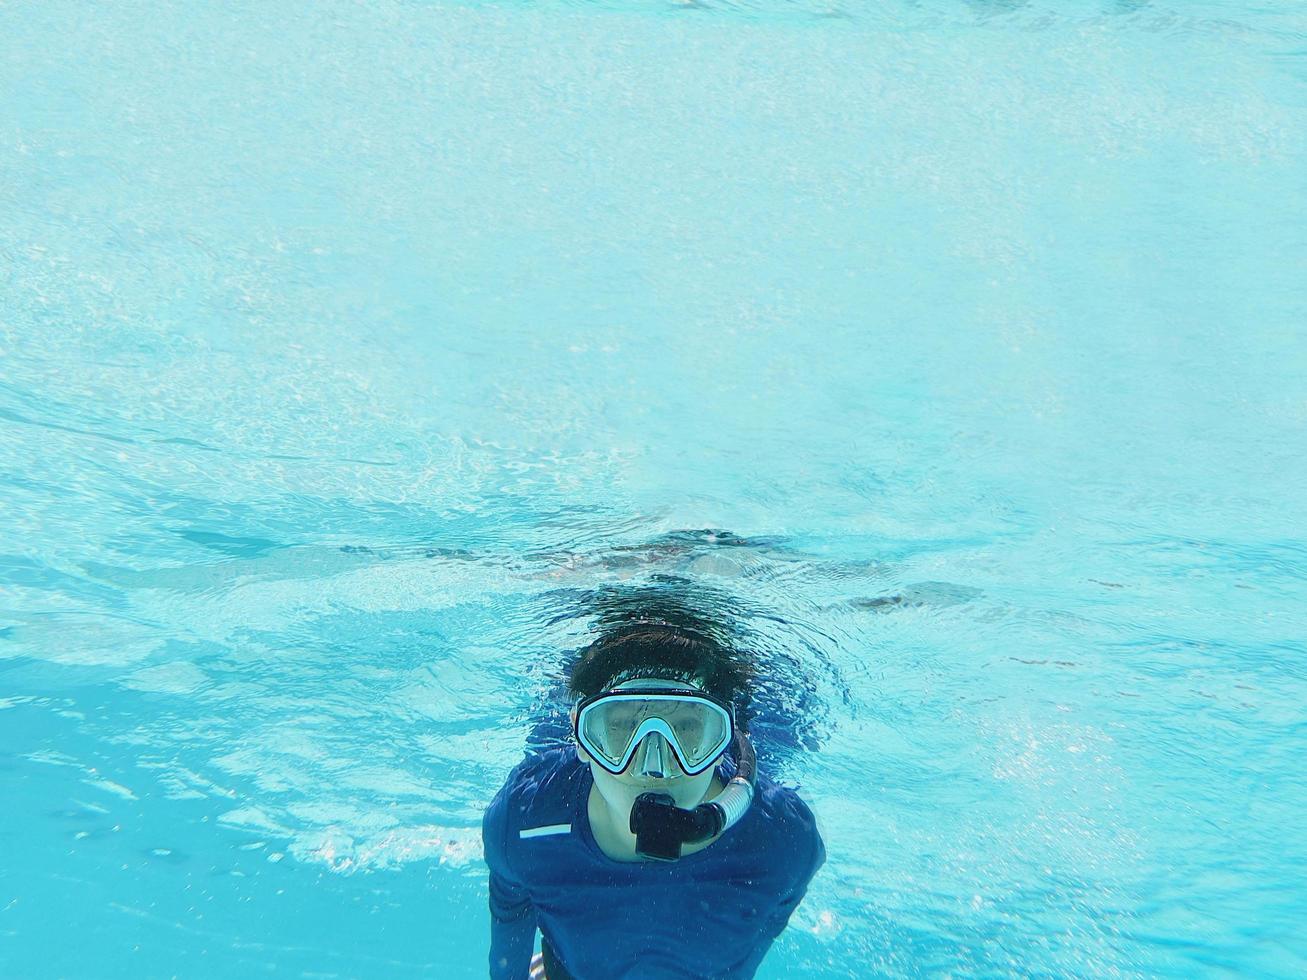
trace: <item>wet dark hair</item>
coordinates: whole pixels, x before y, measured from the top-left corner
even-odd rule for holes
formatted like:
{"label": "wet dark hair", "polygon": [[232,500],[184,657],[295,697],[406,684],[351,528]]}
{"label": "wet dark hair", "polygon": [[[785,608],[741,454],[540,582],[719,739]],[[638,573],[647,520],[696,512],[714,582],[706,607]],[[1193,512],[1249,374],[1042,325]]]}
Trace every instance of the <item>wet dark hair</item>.
{"label": "wet dark hair", "polygon": [[567,684],[572,694],[579,698],[588,697],[628,680],[643,677],[694,684],[718,698],[734,703],[742,710],[748,703],[752,676],[748,664],[739,654],[712,637],[688,627],[661,622],[634,622],[612,629],[581,651],[570,671]]}

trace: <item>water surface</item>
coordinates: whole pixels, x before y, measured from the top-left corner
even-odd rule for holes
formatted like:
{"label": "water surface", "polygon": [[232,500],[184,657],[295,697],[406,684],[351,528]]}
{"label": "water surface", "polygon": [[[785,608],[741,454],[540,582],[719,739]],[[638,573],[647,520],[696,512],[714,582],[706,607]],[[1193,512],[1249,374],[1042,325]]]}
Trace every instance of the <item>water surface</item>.
{"label": "water surface", "polygon": [[761,976],[1304,974],[1307,704],[1305,314],[1307,310],[1307,18],[1298,4],[709,2],[188,4],[138,1],[93,8],[55,0],[0,6],[0,488],[0,972],[13,976],[479,976],[488,935],[478,818],[538,721],[554,712],[560,658],[590,637],[603,604],[673,593],[722,618],[768,667],[768,765],[812,803],[831,855]]}

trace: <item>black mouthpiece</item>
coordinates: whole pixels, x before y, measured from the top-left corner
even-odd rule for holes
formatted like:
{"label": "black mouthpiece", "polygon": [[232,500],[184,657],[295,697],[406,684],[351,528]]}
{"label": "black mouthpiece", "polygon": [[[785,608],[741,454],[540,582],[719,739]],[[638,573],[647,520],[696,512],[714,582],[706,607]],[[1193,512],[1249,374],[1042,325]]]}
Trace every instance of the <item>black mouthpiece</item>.
{"label": "black mouthpiece", "polygon": [[672,862],[680,857],[683,844],[706,840],[723,830],[724,820],[720,808],[706,803],[690,811],[678,807],[671,796],[652,792],[641,794],[636,800],[631,812],[630,829],[636,836],[636,852],[642,858]]}

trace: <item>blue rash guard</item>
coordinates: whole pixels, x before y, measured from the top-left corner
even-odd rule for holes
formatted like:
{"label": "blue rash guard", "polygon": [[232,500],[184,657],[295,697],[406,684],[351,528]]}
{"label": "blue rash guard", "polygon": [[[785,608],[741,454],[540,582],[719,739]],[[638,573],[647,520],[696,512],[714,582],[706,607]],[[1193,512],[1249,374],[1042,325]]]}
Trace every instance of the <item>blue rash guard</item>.
{"label": "blue rash guard", "polygon": [[[743,818],[710,846],[672,862],[620,862],[602,853],[590,828],[587,805],[594,778],[569,745],[528,756],[512,773],[483,816],[483,842],[490,873],[491,946],[489,975],[500,980],[526,980],[537,926],[559,963],[575,978],[752,977],[774,939],[781,933],[826,855],[811,811],[794,792],[758,775],[754,802]],[[720,766],[727,779],[735,769],[728,758]]]}

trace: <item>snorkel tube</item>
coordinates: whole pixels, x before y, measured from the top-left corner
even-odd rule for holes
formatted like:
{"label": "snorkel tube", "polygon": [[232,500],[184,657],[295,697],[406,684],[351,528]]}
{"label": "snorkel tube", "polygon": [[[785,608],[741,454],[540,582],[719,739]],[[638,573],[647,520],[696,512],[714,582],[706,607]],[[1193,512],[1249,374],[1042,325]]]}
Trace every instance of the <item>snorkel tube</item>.
{"label": "snorkel tube", "polygon": [[713,800],[688,810],[678,807],[670,795],[652,792],[641,794],[635,801],[630,818],[630,829],[636,837],[636,854],[643,858],[662,861],[675,861],[680,857],[683,845],[710,840],[738,822],[748,810],[753,800],[756,771],[755,753],[747,737],[737,727],[733,744],[738,765],[736,774]]}

